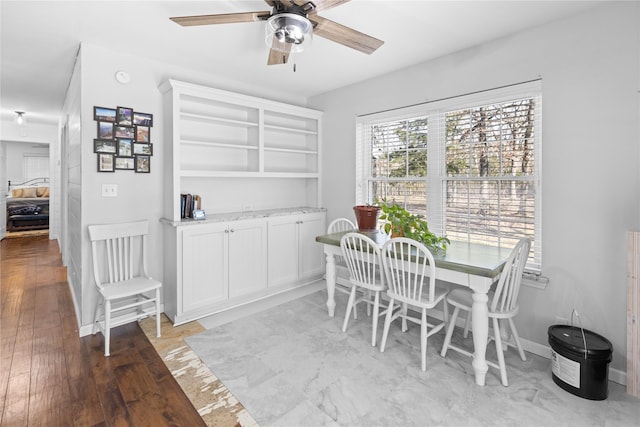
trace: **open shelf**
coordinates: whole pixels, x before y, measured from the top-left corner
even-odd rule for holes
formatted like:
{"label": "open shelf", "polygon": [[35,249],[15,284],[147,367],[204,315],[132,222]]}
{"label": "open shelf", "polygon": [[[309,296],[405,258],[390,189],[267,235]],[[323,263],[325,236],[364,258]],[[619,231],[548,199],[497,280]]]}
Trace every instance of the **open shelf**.
{"label": "open shelf", "polygon": [[[278,203],[284,205],[304,200],[310,207],[320,207],[320,135],[322,112],[264,99],[177,81],[169,80],[160,87],[165,95],[166,116],[173,119],[166,138],[166,166],[171,184],[165,195],[165,218],[176,221],[180,192],[198,192],[202,197],[204,206],[215,204],[215,210],[226,204],[233,204],[226,199],[242,199],[242,206],[251,205],[253,209],[265,208],[262,204]],[[206,185],[198,184],[198,180],[206,180]],[[268,179],[270,184],[266,186],[262,179]],[[289,200],[282,196],[289,194]]]}

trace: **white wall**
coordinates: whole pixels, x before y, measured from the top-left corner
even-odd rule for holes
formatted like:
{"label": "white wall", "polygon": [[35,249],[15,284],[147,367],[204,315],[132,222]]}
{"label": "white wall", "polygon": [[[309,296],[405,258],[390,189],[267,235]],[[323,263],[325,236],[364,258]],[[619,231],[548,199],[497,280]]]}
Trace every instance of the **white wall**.
{"label": "white wall", "polygon": [[626,371],[626,230],[640,228],[640,160],[639,127],[640,2],[607,5],[578,16],[559,21],[378,78],[311,98],[309,107],[324,110],[323,200],[328,211],[328,221],[339,216],[353,217],[351,209],[355,200],[355,117],[359,115],[541,78],[543,87],[542,221],[543,225],[543,274],[550,278],[548,289],[523,288],[521,295],[521,311],[516,322],[522,338],[547,346],[547,328],[556,322],[556,316],[570,318],[573,307],[579,311],[583,326],[607,337],[614,345],[612,367]]}
{"label": "white wall", "polygon": [[[70,126],[69,169],[69,276],[77,303],[80,307],[80,324],[86,326],[92,322],[94,304],[97,296],[92,277],[90,246],[86,226],[93,224],[148,219],[150,223],[150,242],[149,271],[153,277],[162,279],[162,235],[159,220],[162,216],[162,205],[164,136],[162,95],[158,88],[161,83],[170,78],[301,105],[304,101],[294,94],[268,92],[269,88],[251,87],[242,83],[219,79],[209,74],[199,73],[170,64],[162,63],[139,56],[124,55],[95,45],[82,43],[79,58],[67,96],[66,114],[70,114],[71,122],[80,121]],[[132,108],[137,111],[153,114],[154,125],[151,129],[151,141],[154,145],[150,174],[139,174],[132,171],[117,171],[113,173],[99,173],[96,169],[97,159],[93,149],[93,140],[96,136],[97,125],[93,118],[93,106],[114,107],[120,106]],[[118,196],[114,198],[101,197],[101,184],[117,184]],[[123,70],[129,73],[131,82],[123,85],[117,82],[114,77],[117,70]]]}

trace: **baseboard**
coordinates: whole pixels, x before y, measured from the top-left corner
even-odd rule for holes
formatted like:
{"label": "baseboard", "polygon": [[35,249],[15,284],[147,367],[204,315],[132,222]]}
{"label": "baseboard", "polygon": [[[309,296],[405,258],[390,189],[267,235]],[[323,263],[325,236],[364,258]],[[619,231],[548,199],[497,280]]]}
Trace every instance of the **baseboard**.
{"label": "baseboard", "polygon": [[302,297],[304,296],[327,288],[323,279],[315,281],[291,288],[288,288],[276,293],[251,301],[233,306],[227,307],[223,310],[197,319],[200,324],[207,329],[210,329],[218,326],[256,313],[273,307]]}
{"label": "baseboard", "polygon": [[79,336],[82,337],[90,335],[93,333],[93,325],[91,324],[89,325],[84,325],[79,328]]}
{"label": "baseboard", "polygon": [[80,315],[80,308],[78,304],[76,295],[74,289],[75,289],[72,282],[72,278],[67,273],[67,282],[72,299],[74,307],[75,314],[80,337],[81,337],[89,334],[83,332],[83,327],[80,323],[81,316]]}
{"label": "baseboard", "polygon": [[[551,359],[551,349],[549,346],[541,344],[521,338],[521,342],[522,346],[525,351],[547,359]],[[626,386],[627,382],[627,375],[625,371],[623,371],[609,367],[609,380],[621,385]],[[429,315],[442,321],[443,317],[443,312],[439,310],[435,310]],[[464,329],[464,318],[457,317],[456,322],[456,326]]]}

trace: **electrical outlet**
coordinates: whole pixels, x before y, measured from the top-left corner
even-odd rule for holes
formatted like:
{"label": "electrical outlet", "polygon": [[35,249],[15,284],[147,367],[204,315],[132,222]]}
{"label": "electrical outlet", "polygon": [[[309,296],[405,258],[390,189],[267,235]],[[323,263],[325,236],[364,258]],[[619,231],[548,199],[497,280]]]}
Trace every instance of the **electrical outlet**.
{"label": "electrical outlet", "polygon": [[102,197],[117,197],[117,193],[118,187],[117,189],[117,184],[102,184]]}

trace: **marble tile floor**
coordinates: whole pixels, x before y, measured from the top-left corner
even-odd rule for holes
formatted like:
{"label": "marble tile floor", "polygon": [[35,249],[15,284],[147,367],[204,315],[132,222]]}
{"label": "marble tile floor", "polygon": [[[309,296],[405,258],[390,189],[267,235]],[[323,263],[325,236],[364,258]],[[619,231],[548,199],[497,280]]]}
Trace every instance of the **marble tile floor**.
{"label": "marble tile floor", "polygon": [[[626,394],[624,386],[610,382],[608,400],[592,401],[575,396],[563,390],[552,381],[549,360],[529,353],[527,362],[522,362],[512,348],[506,354],[510,387],[502,387],[497,370],[490,368],[484,388],[475,384],[470,359],[451,351],[444,359],[439,354],[444,336],[443,332],[428,338],[427,372],[420,371],[419,326],[412,325],[407,333],[400,333],[399,323],[392,326],[384,354],[370,345],[370,320],[361,309],[359,319],[351,322],[345,334],[341,330],[347,295],[337,294],[336,316],[330,319],[326,313],[326,292],[320,291],[184,338],[185,342],[224,385],[260,426],[595,426],[635,426],[640,424],[640,400]],[[471,347],[472,339],[463,340],[459,332],[454,335],[459,345]],[[489,346],[487,356],[495,359],[494,346]]]}

